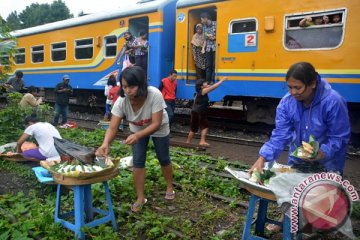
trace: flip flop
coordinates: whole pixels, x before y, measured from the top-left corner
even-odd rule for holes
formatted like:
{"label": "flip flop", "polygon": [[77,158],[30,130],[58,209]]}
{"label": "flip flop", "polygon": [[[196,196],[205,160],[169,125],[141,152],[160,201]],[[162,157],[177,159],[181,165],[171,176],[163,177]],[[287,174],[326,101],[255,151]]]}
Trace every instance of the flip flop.
{"label": "flip flop", "polygon": [[143,203],[139,203],[137,202],[133,203],[131,207],[131,211],[135,213],[140,212],[145,204],[147,203],[147,199],[145,198]]}
{"label": "flip flop", "polygon": [[209,146],[210,148],[210,144],[206,143],[201,143],[203,144],[199,144],[200,146],[208,148]]}
{"label": "flip flop", "polygon": [[170,192],[166,192],[165,197],[165,199],[171,201],[175,199],[175,191],[171,191],[173,192],[168,193]]}

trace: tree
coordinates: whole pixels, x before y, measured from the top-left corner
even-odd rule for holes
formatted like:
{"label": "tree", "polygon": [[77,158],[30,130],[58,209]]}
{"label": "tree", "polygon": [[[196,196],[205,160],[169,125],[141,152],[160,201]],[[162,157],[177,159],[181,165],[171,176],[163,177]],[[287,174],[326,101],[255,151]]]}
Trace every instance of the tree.
{"label": "tree", "polygon": [[19,15],[20,20],[23,24],[22,27],[25,28],[36,26],[44,24],[62,20],[67,19],[73,17],[69,10],[65,4],[62,0],[56,0],[50,5],[46,3],[44,4],[34,3],[24,9]]}
{"label": "tree", "polygon": [[14,12],[11,12],[9,16],[6,19],[7,24],[8,26],[12,31],[17,30],[22,28],[20,18],[19,19],[18,15],[16,11],[12,11]]}
{"label": "tree", "polygon": [[[7,74],[11,69],[10,55],[11,57],[15,51],[16,43],[15,39],[11,36],[9,32],[10,30],[6,25],[4,20],[0,18],[0,64],[1,62],[0,71],[0,80],[6,80],[7,78]],[[4,57],[4,56],[8,56],[9,57]]]}

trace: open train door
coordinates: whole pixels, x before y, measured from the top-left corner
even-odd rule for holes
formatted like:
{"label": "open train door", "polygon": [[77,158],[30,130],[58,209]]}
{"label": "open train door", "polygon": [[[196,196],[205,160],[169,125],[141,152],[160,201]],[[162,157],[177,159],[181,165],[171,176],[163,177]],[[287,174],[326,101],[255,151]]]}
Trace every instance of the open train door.
{"label": "open train door", "polygon": [[[140,33],[145,32],[149,38],[149,18],[146,16],[142,17],[130,18],[129,21],[129,30],[132,35],[136,38],[140,36]],[[149,64],[149,59],[151,48],[151,46],[149,46],[148,51],[148,59],[147,63]],[[149,73],[148,75],[149,68],[147,68],[147,74],[146,74],[149,78]],[[147,40],[150,42],[149,39]]]}
{"label": "open train door", "polygon": [[[187,46],[187,52],[186,57],[187,55],[186,64],[186,84],[194,84],[195,80],[200,77],[198,76],[202,74],[202,78],[205,78],[205,70],[200,73],[201,74],[197,73],[196,67],[194,59],[192,43],[192,39],[194,35],[196,32],[196,25],[202,22],[201,21],[200,15],[205,12],[209,14],[212,21],[216,21],[217,17],[217,13],[215,5],[210,7],[202,8],[189,9],[189,15],[187,25],[188,23]],[[216,74],[216,70],[215,55],[217,54],[214,54],[214,77]]]}

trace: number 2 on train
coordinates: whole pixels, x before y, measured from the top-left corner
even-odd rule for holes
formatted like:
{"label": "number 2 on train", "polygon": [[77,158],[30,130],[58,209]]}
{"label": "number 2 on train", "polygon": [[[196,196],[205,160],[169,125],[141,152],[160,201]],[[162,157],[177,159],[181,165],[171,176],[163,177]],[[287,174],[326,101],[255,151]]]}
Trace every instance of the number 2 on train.
{"label": "number 2 on train", "polygon": [[251,47],[256,46],[256,34],[246,34],[245,37],[245,47]]}

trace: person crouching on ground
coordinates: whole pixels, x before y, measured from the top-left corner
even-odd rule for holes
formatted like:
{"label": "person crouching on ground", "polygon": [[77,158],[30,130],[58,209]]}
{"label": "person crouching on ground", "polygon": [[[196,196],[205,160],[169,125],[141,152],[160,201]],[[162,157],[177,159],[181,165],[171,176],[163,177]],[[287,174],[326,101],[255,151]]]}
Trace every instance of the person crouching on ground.
{"label": "person crouching on ground", "polygon": [[37,99],[36,100],[36,96],[38,96],[38,90],[36,87],[32,86],[31,85],[28,89],[28,93],[23,96],[19,104],[22,107],[36,107],[42,103],[42,97],[41,97]]}
{"label": "person crouching on ground", "polygon": [[111,143],[114,139],[122,119],[126,117],[129,124],[131,133],[124,142],[132,146],[134,171],[133,172],[136,194],[137,192],[137,199],[130,209],[134,212],[138,212],[147,201],[144,195],[144,185],[146,172],[145,168],[146,156],[150,135],[154,144],[157,158],[159,159],[163,175],[167,184],[165,199],[172,200],[176,197],[173,188],[173,170],[169,155],[169,123],[167,114],[165,110],[166,106],[161,93],[158,89],[147,85],[146,75],[143,69],[138,66],[132,66],[124,70],[121,77],[121,84],[120,95],[112,109],[112,116],[109,128],[106,132],[102,145],[96,151],[96,156],[105,156],[109,154]]}
{"label": "person crouching on ground", "polygon": [[[54,137],[61,138],[60,134],[56,128],[51,124],[47,122],[39,122],[36,115],[32,115],[25,118],[26,129],[17,142],[17,152],[21,153],[27,159],[48,160],[48,161],[53,160],[60,160],[60,156],[55,147],[54,142]],[[37,142],[38,146],[37,148],[25,150],[22,153],[22,146],[24,143],[30,136],[34,137]]]}
{"label": "person crouching on ground", "polygon": [[190,131],[188,135],[186,143],[190,143],[195,134],[200,127],[201,130],[201,137],[199,145],[205,147],[211,147],[206,141],[206,137],[208,130],[209,126],[207,116],[207,109],[209,101],[208,93],[214,90],[222,84],[228,77],[223,77],[216,83],[212,85],[208,85],[206,79],[201,79],[197,80],[195,86],[196,94],[193,107],[191,112],[191,116]]}

